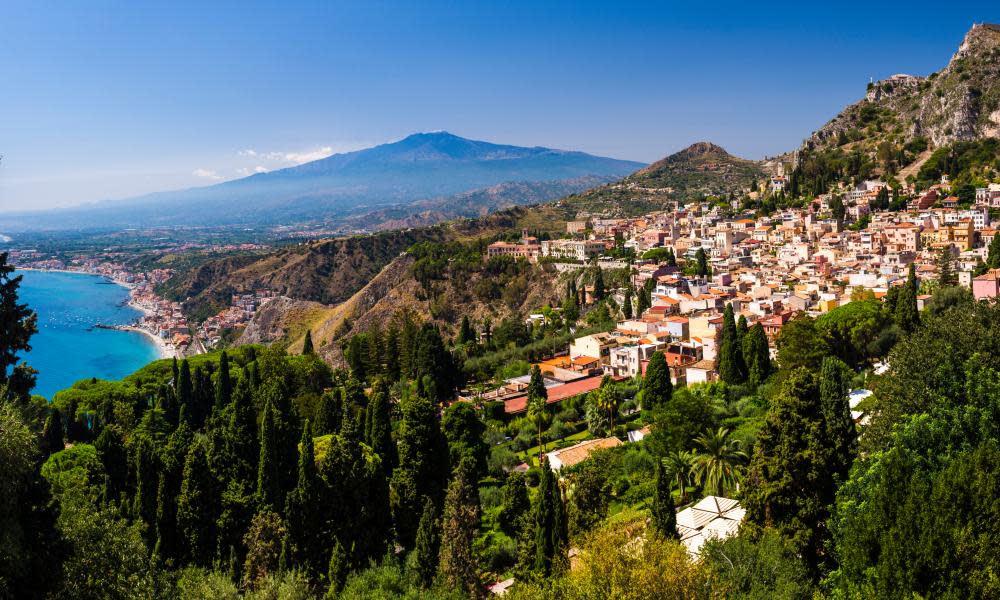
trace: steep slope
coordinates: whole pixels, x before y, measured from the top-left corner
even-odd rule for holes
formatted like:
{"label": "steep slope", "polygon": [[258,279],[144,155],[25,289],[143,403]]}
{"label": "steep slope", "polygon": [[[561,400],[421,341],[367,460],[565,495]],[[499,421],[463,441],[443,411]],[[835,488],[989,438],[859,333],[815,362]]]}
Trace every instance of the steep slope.
{"label": "steep slope", "polygon": [[[109,202],[68,210],[19,216],[6,214],[0,220],[5,230],[69,227],[118,227],[140,225],[180,225],[285,224],[312,221],[335,222],[354,212],[369,212],[375,207],[397,207],[423,200],[447,197],[508,182],[553,183],[588,177],[620,178],[643,165],[639,163],[594,156],[585,153],[538,147],[518,147],[465,139],[446,132],[414,134],[400,141],[350,153],[338,154],[305,164],[206,187],[152,194],[128,200]],[[546,194],[548,200],[558,190]]]}
{"label": "steep slope", "polygon": [[632,185],[649,188],[671,188],[676,196],[682,199],[713,194],[723,194],[748,187],[765,174],[758,162],[733,156],[724,149],[709,142],[699,142],[650,165],[623,180],[622,185],[627,186]]}
{"label": "steep slope", "polygon": [[934,148],[958,141],[965,141],[1000,135],[1000,25],[983,24],[973,26],[945,68],[927,77],[899,74],[869,85],[865,98],[849,106],[805,141],[801,150],[819,150],[848,145],[851,150],[874,151],[883,143],[900,146],[918,138],[924,139]]}

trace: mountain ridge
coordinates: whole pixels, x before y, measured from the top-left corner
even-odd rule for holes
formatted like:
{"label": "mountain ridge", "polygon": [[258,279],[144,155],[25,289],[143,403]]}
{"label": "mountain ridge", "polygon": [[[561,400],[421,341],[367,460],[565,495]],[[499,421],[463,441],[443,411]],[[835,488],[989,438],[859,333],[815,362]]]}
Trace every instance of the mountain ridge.
{"label": "mountain ridge", "polygon": [[645,164],[546,147],[523,147],[466,139],[447,132],[416,133],[394,142],[352,152],[338,154],[300,165],[203,187],[161,192],[58,211],[0,216],[4,229],[13,231],[44,228],[123,227],[142,225],[233,225],[289,223],[342,219],[351,213],[451,196],[508,182],[555,183],[586,177],[618,178],[630,174]]}

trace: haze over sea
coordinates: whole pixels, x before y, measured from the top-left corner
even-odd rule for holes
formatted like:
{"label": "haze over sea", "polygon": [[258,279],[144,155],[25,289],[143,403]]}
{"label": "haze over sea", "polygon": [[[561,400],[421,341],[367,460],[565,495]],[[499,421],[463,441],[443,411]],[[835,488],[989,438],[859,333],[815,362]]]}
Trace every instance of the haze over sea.
{"label": "haze over sea", "polygon": [[95,328],[96,324],[115,325],[130,324],[141,316],[140,312],[124,304],[128,297],[128,290],[100,276],[74,273],[31,271],[18,271],[23,277],[19,298],[38,314],[38,332],[31,340],[32,350],[21,357],[39,372],[34,392],[51,400],[56,392],[83,378],[120,379],[159,357],[156,345],[142,333]]}

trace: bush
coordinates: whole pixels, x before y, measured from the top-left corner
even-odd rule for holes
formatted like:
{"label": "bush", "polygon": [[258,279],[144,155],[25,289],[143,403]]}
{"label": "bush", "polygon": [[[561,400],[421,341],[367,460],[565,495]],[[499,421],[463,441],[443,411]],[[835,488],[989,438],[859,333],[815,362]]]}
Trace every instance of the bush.
{"label": "bush", "polygon": [[502,499],[501,488],[494,486],[484,486],[479,488],[479,498],[481,506],[484,510],[500,506]]}

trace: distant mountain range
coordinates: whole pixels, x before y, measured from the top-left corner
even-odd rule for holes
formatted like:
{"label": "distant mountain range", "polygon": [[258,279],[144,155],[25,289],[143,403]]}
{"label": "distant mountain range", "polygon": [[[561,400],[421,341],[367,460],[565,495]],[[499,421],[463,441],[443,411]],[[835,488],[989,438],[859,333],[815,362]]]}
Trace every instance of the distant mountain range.
{"label": "distant mountain range", "polygon": [[[471,140],[445,132],[417,133],[399,141],[349,153],[338,154],[305,164],[205,187],[157,193],[124,200],[108,201],[75,208],[29,214],[0,215],[0,231],[99,227],[249,225],[267,225],[322,221],[337,222],[348,216],[387,210],[396,218],[405,218],[416,212],[436,211],[445,216],[473,216],[500,206],[544,201],[625,176],[645,165],[635,162],[595,156],[581,152],[538,147],[521,147]],[[479,191],[472,199],[454,197]],[[528,200],[519,201],[519,197],[527,188]],[[420,203],[410,212],[408,206]]]}

